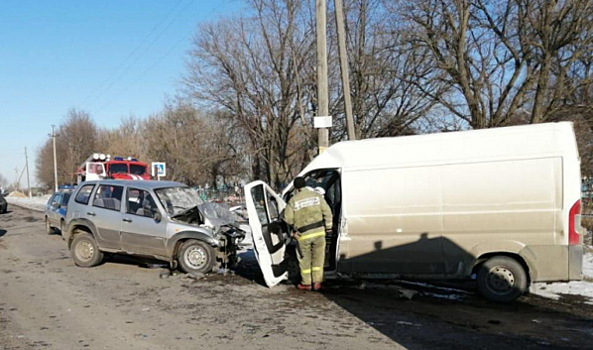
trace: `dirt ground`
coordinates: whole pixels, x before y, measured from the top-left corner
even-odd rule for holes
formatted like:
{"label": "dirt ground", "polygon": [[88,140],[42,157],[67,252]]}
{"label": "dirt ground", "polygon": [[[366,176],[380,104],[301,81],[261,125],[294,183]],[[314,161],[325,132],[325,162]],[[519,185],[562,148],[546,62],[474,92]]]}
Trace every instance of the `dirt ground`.
{"label": "dirt ground", "polygon": [[[164,278],[159,275],[167,269],[153,267],[144,260],[132,258],[112,258],[100,266],[89,269],[78,268],[73,263],[62,237],[43,233],[43,214],[11,206],[12,212],[0,216],[0,349],[225,349],[229,348],[262,349],[583,349],[593,349],[593,306],[575,297],[565,297],[558,302],[529,295],[510,305],[488,303],[470,290],[449,290],[443,287],[412,284],[407,282],[385,283],[337,280],[329,282],[323,293],[302,292],[287,284],[271,289],[264,287],[251,252],[246,252],[236,275],[211,275],[199,280],[181,274]],[[399,297],[401,287],[418,292],[411,300]]]}

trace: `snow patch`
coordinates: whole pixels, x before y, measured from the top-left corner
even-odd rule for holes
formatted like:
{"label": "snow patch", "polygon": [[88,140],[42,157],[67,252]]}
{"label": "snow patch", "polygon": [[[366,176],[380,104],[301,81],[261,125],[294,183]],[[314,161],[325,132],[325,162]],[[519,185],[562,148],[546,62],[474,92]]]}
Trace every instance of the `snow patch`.
{"label": "snow patch", "polygon": [[8,203],[26,208],[32,210],[37,211],[41,211],[41,212],[45,211],[45,206],[52,195],[44,195],[44,196],[28,198],[28,197],[23,198],[15,197],[7,197],[5,198]]}

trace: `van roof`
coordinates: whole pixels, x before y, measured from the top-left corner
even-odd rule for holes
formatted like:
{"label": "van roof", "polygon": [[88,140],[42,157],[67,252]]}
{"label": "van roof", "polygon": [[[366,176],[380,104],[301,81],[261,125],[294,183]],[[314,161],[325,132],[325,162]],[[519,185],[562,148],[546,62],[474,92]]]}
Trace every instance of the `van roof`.
{"label": "van roof", "polygon": [[400,166],[485,160],[551,156],[569,156],[579,157],[571,121],[486,129],[408,136],[370,139],[340,142],[331,146],[322,154],[316,157],[300,174],[304,174],[314,169],[331,168],[344,168],[348,169],[371,168],[394,165]]}

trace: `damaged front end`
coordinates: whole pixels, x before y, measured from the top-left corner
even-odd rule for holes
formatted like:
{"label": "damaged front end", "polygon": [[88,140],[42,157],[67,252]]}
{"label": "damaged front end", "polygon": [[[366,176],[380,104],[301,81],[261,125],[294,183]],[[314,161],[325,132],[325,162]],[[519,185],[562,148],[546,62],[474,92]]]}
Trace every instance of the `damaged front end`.
{"label": "damaged front end", "polygon": [[239,261],[238,253],[239,243],[245,239],[245,232],[231,225],[224,225],[219,227],[218,233],[215,233],[215,237],[220,243],[217,253],[217,261],[219,262],[222,269],[235,269]]}
{"label": "damaged front end", "polygon": [[237,253],[239,249],[239,244],[246,238],[246,233],[237,223],[233,221],[231,216],[227,216],[220,212],[222,208],[217,208],[213,203],[204,203],[170,217],[175,221],[199,227],[206,228],[211,232],[212,237],[216,242],[216,259],[218,263],[218,267],[226,270],[235,268],[239,261]]}

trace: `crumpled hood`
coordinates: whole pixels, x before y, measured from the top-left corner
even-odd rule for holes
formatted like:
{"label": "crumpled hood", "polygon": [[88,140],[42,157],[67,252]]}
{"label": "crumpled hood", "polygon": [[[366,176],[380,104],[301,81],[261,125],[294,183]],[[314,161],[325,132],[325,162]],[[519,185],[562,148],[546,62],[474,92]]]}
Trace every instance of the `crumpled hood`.
{"label": "crumpled hood", "polygon": [[220,205],[215,203],[207,202],[202,204],[198,205],[198,209],[206,221],[211,225],[217,228],[225,225],[229,225],[234,227],[239,228],[238,222],[240,218],[229,210]]}

